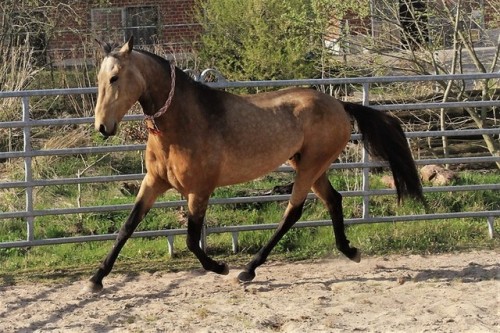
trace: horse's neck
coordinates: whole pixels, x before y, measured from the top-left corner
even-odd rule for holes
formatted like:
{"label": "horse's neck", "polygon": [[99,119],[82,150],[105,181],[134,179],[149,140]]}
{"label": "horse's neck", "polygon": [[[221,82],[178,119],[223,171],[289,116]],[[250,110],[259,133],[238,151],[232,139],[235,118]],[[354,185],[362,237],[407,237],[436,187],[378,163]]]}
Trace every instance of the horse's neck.
{"label": "horse's neck", "polygon": [[170,75],[161,64],[143,53],[136,52],[138,67],[146,84],[146,88],[139,100],[145,114],[152,115],[156,113],[164,104],[168,97],[170,86]]}
{"label": "horse's neck", "polygon": [[155,106],[157,105],[154,101],[152,97],[147,90],[139,99],[139,102],[143,110],[144,114],[148,115],[152,115],[159,109]]}

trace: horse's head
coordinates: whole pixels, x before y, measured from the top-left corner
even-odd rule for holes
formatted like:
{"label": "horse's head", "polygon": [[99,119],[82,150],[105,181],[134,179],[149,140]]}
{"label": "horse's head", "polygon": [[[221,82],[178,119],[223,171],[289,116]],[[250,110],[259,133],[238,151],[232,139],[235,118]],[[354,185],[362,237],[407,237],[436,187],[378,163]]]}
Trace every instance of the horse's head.
{"label": "horse's head", "polygon": [[133,52],[133,39],[132,37],[118,50],[114,51],[112,46],[107,43],[99,42],[105,57],[102,61],[98,75],[98,96],[95,111],[95,127],[103,136],[107,137],[116,134],[119,122],[121,121],[126,113],[134,104],[139,99],[145,88],[145,81],[134,61]]}

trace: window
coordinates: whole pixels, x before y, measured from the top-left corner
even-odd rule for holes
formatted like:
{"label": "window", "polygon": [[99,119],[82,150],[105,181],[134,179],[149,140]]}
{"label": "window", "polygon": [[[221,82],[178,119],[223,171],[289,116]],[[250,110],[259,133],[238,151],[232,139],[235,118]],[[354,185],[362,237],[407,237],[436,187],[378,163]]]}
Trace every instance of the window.
{"label": "window", "polygon": [[157,39],[158,29],[158,11],[156,7],[129,7],[125,9],[126,33],[126,38],[134,35],[134,40],[137,44],[146,45],[154,44]]}
{"label": "window", "polygon": [[130,36],[134,36],[134,43],[138,45],[150,45],[155,43],[158,38],[158,27],[159,21],[158,8],[153,6],[142,6],[139,7],[96,8],[91,11],[92,28],[97,37],[105,40],[117,42],[128,39]]}
{"label": "window", "polygon": [[401,43],[404,49],[416,49],[418,46],[427,44],[429,42],[428,21],[427,7],[424,1],[416,0],[399,0],[399,18],[403,33],[401,37]]}

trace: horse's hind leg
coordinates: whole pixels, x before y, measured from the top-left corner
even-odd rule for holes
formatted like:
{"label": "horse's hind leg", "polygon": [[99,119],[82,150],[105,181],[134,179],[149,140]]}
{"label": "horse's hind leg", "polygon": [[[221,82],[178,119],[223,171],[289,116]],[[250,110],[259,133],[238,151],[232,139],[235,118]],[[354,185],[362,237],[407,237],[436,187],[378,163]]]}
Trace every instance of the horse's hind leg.
{"label": "horse's hind leg", "polygon": [[252,260],[238,276],[239,281],[243,282],[247,282],[252,281],[255,277],[255,272],[256,268],[263,264],[272,250],[284,235],[300,218],[302,214],[304,200],[300,204],[296,205],[289,203],[284,215],[277,229],[267,244],[263,247],[260,250],[254,257]]}
{"label": "horse's hind leg", "polygon": [[283,217],[278,226],[275,232],[267,244],[256,254],[252,260],[239,275],[238,278],[241,282],[247,282],[253,280],[255,276],[255,272],[256,268],[263,264],[272,250],[283,236],[284,236],[301,217],[304,203],[311,185],[312,178],[307,177],[299,173],[296,178],[292,191],[292,194],[286,210]]}
{"label": "horse's hind leg", "polygon": [[112,248],[106,257],[90,280],[87,290],[93,292],[97,292],[101,291],[103,287],[102,282],[103,278],[108,275],[111,271],[120,251],[132,234],[138,225],[146,215],[158,196],[170,188],[170,185],[162,181],[155,179],[148,174],[147,173],[142,183],[142,184],[134,206],[126,222],[122,225]]}
{"label": "horse's hind leg", "polygon": [[193,194],[188,195],[188,232],[186,242],[188,249],[193,252],[205,269],[216,273],[225,275],[229,273],[229,267],[224,263],[220,263],[215,261],[209,257],[207,255],[200,246],[201,233],[208,202],[208,196],[201,196]]}
{"label": "horse's hind leg", "polygon": [[325,172],[314,184],[312,188],[315,193],[323,202],[327,208],[332,219],[336,244],[337,248],[350,259],[356,262],[360,262],[361,257],[360,255],[360,251],[354,247],[350,247],[344,229],[344,221],[342,207],[342,195],[334,189],[328,179]]}

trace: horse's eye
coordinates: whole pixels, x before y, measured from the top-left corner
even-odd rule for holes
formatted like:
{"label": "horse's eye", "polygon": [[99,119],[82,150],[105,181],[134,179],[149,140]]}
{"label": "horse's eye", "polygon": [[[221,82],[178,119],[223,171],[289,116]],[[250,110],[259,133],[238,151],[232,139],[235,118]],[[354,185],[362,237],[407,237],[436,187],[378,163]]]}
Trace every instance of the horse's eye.
{"label": "horse's eye", "polygon": [[118,80],[118,76],[112,76],[110,79],[110,84],[112,84]]}

